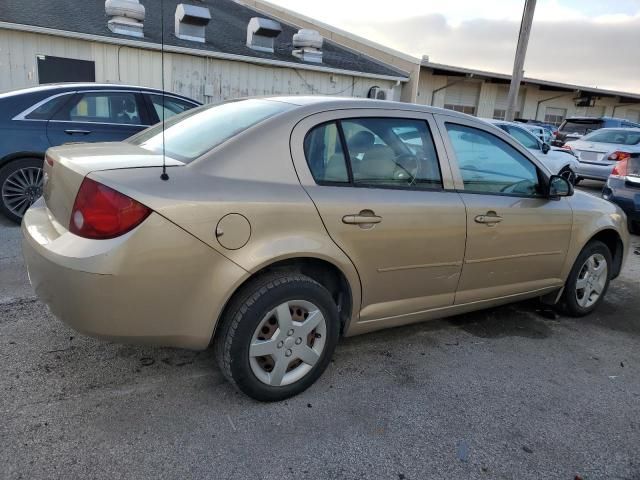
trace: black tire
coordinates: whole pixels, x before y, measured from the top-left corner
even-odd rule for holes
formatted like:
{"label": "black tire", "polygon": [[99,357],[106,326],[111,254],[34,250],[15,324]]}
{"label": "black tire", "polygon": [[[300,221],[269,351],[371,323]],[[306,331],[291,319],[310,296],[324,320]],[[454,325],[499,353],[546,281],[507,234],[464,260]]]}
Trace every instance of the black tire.
{"label": "black tire", "polygon": [[[587,315],[596,309],[602,301],[606,294],[609,284],[613,265],[611,252],[608,247],[602,242],[593,240],[586,245],[578,256],[567,279],[560,303],[560,307],[563,313],[573,317],[581,317]],[[576,293],[578,279],[587,259],[595,254],[600,254],[605,259],[607,266],[607,273],[604,287],[596,301],[592,305],[585,307],[579,305]]]}
{"label": "black tire", "polygon": [[[24,169],[39,169],[42,178],[43,159],[31,158],[24,158],[12,161],[4,166],[0,170],[0,211],[10,220],[20,225],[23,216],[13,211],[7,202],[3,193],[5,190],[5,184],[8,178],[18,171]],[[30,205],[38,198],[35,198],[28,204]]]}
{"label": "black tire", "polygon": [[640,222],[634,221],[630,219],[628,219],[628,229],[631,234],[640,235]]}
{"label": "black tire", "polygon": [[580,185],[578,184],[583,181],[583,178],[579,177],[576,177],[574,184],[574,186]]}
{"label": "black tire", "polygon": [[[282,272],[259,277],[240,290],[231,301],[222,318],[214,340],[214,349],[220,368],[227,379],[241,391],[254,399],[267,402],[283,400],[303,392],[319,378],[329,364],[339,337],[339,316],[337,307],[327,289],[312,279],[302,274]],[[304,300],[313,303],[324,315],[326,327],[326,340],[320,357],[308,373],[296,382],[282,386],[272,386],[262,382],[253,372],[250,364],[249,349],[254,333],[267,313],[283,303],[291,300]]]}
{"label": "black tire", "polygon": [[559,175],[566,179],[570,183],[575,186],[578,182],[577,176],[576,175],[571,168],[567,166],[562,169],[559,173]]}

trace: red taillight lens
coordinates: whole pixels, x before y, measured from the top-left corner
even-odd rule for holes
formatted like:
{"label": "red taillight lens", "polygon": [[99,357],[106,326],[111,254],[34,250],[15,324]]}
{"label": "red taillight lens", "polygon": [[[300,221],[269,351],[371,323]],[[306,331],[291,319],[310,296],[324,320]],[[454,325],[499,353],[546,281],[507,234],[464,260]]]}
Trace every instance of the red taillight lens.
{"label": "red taillight lens", "polygon": [[617,151],[616,151],[612,153],[607,157],[609,160],[616,161],[628,160],[630,158],[631,154],[627,152]]}
{"label": "red taillight lens", "polygon": [[628,158],[626,159],[620,160],[614,167],[612,171],[611,175],[617,177],[626,177],[628,172]]}
{"label": "red taillight lens", "polygon": [[151,210],[135,200],[111,188],[85,177],[77,194],[71,214],[69,230],[73,233],[84,238],[99,239],[110,239],[124,234],[133,229],[149,216]]}

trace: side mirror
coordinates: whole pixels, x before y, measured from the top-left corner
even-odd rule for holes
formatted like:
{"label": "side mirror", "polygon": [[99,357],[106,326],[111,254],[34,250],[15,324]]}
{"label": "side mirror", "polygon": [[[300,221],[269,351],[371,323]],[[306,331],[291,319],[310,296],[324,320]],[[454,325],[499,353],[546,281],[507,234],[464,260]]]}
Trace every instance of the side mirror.
{"label": "side mirror", "polygon": [[566,197],[574,195],[574,188],[572,184],[566,179],[558,175],[552,175],[549,180],[549,184],[548,197],[552,199],[558,199],[562,197]]}
{"label": "side mirror", "polygon": [[547,154],[550,150],[551,148],[549,144],[545,142],[543,142],[541,148],[542,152],[545,154]]}

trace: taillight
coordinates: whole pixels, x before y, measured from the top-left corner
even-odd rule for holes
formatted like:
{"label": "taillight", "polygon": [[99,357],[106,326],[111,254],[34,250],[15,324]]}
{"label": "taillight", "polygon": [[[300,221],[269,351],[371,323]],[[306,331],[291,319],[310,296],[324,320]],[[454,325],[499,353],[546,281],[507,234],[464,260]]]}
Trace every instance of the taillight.
{"label": "taillight", "polygon": [[134,228],[147,218],[151,212],[149,208],[133,199],[111,188],[85,177],[77,194],[71,214],[69,230],[79,236],[92,239],[108,239],[117,237],[126,233]]}
{"label": "taillight", "polygon": [[614,167],[611,173],[611,176],[618,177],[626,177],[628,172],[628,158],[625,159],[621,160],[614,166]]}
{"label": "taillight", "polygon": [[607,157],[609,160],[615,161],[619,161],[626,160],[630,158],[631,154],[627,152],[617,151],[616,151],[612,153]]}
{"label": "taillight", "polygon": [[53,167],[54,163],[53,159],[50,156],[46,155],[45,156],[45,160],[47,164],[51,167]]}

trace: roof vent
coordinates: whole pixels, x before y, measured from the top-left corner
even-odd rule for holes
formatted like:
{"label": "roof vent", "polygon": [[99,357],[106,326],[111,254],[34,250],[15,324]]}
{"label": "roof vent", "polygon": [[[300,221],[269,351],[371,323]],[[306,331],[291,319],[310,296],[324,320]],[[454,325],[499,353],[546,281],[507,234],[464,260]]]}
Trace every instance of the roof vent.
{"label": "roof vent", "polygon": [[181,39],[204,43],[205,41],[205,28],[211,20],[211,15],[209,9],[205,7],[185,4],[178,4],[175,13],[175,36]]}
{"label": "roof vent", "polygon": [[248,22],[247,33],[247,38],[246,45],[254,50],[272,53],[274,52],[274,47],[275,39],[282,31],[281,25],[276,21],[266,18],[254,17]]}
{"label": "roof vent", "polygon": [[105,11],[108,17],[112,17],[108,21],[108,28],[114,33],[142,38],[144,36],[143,31],[143,24],[145,17],[145,7],[140,4],[138,0],[105,0]]}
{"label": "roof vent", "polygon": [[323,54],[322,50],[323,42],[323,38],[318,31],[307,29],[300,29],[297,34],[293,34],[293,55],[307,62],[322,63],[322,58]]}

